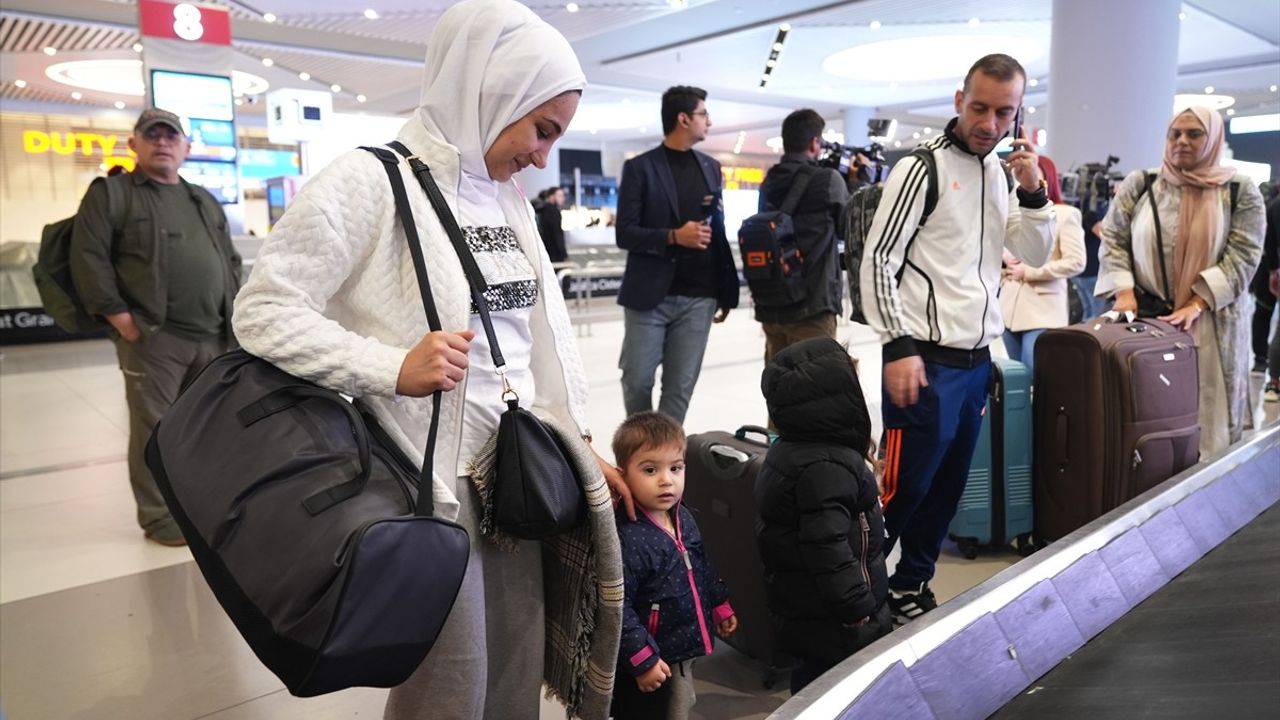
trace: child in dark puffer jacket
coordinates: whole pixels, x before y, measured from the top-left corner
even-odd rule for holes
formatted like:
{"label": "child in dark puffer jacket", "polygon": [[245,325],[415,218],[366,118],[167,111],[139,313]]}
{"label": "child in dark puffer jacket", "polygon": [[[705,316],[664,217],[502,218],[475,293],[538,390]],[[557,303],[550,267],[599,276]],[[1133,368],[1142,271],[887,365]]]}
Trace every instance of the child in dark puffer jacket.
{"label": "child in dark puffer jacket", "polygon": [[850,655],[893,629],[887,603],[887,574],[883,550],[885,534],[875,476],[871,468],[871,423],[852,357],[832,338],[818,338],[792,345],[776,355],[762,373],[762,389],[771,418],[781,437],[769,450],[756,481],[755,492],[762,522],[758,527],[758,543],[765,570],[768,602],[781,646],[797,660],[790,683],[793,694]]}

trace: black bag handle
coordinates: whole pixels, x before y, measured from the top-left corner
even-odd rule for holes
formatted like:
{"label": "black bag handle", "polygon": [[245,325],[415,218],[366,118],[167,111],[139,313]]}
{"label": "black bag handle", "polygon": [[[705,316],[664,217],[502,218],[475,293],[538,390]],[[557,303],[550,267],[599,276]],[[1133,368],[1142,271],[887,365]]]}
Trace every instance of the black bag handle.
{"label": "black bag handle", "polygon": [[[398,215],[405,232],[430,330],[434,332],[443,328],[433,299],[420,240],[409,203],[407,193],[398,167],[399,159],[395,154],[382,148],[361,147],[365,150],[375,155],[382,163],[390,182]],[[441,408],[442,391],[436,390],[432,395],[432,413],[419,483],[415,515],[429,517],[434,515],[433,488],[433,465]]]}
{"label": "black bag handle", "polygon": [[418,181],[427,195],[459,258],[471,289],[472,299],[476,306],[487,338],[495,367],[503,378],[504,388],[508,388],[505,376],[505,362],[491,321],[489,305],[483,293],[489,288],[464,238],[456,220],[432,175],[428,166],[397,140],[387,144],[404,156]]}

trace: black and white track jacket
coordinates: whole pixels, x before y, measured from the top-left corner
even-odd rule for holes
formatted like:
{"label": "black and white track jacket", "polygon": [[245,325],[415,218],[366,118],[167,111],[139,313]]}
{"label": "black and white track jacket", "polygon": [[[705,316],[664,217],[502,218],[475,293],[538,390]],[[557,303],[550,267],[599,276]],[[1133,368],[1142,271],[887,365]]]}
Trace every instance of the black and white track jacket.
{"label": "black and white track jacket", "polygon": [[919,223],[925,205],[926,164],[911,155],[898,162],[890,173],[864,249],[860,277],[863,306],[870,325],[882,338],[885,362],[922,353],[921,343],[967,352],[984,348],[1005,330],[997,297],[1004,246],[1030,266],[1042,266],[1050,256],[1054,234],[1054,212],[1043,192],[1029,194],[1018,188],[1011,191],[997,154],[974,155],[954,133],[955,118],[943,134],[926,142],[937,164],[938,204],[922,227]]}

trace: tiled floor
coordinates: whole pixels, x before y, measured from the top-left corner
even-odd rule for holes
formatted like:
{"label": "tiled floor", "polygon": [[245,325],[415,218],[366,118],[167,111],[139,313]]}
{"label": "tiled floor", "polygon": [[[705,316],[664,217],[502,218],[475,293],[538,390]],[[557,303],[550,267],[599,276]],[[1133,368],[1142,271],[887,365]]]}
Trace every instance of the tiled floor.
{"label": "tiled floor", "polygon": [[[120,377],[110,344],[103,340],[58,345],[0,349],[0,644],[0,718],[51,720],[306,719],[380,717],[385,690],[355,690],[307,700],[294,698],[258,663],[214,601],[186,549],[168,549],[144,542],[134,522],[125,461],[127,420]],[[689,433],[763,423],[766,411],[758,389],[764,339],[748,310],[741,310],[713,329],[704,369],[687,418]],[[696,719],[763,718],[787,698],[785,689],[762,689],[758,668],[747,658],[724,645],[698,665]],[[591,381],[590,421],[601,449],[623,415],[616,363],[623,327],[608,301],[597,301],[595,323],[577,338]],[[943,601],[1017,561],[1012,553],[965,561],[949,548],[933,586]],[[880,358],[877,343],[864,327],[842,324],[839,337],[861,361],[864,389],[878,423]],[[544,700],[541,718],[564,717],[557,704]]]}

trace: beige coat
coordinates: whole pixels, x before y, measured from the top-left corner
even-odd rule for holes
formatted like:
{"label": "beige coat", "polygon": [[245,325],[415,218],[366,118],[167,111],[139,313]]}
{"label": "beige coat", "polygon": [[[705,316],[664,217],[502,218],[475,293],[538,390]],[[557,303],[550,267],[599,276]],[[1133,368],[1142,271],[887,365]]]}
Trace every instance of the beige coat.
{"label": "beige coat", "polygon": [[1006,328],[1016,332],[1038,329],[1061,327],[1069,324],[1068,303],[1068,278],[1081,274],[1086,265],[1086,258],[1081,213],[1077,208],[1059,203],[1053,207],[1057,217],[1055,241],[1049,261],[1041,267],[1026,266],[1025,281],[1017,281],[1005,274],[1002,280],[1000,292],[1000,304]]}

